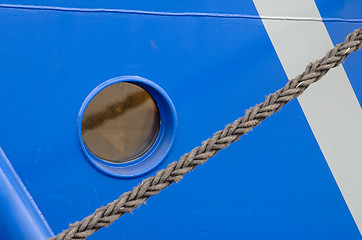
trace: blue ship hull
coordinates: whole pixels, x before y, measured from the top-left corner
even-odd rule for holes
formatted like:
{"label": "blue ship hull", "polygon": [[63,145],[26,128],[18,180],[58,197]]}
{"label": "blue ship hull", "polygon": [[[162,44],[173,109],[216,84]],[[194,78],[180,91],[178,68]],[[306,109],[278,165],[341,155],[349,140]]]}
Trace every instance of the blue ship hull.
{"label": "blue ship hull", "polygon": [[[265,96],[280,88],[312,61],[324,55],[314,55],[322,45],[326,49],[343,41],[346,35],[362,25],[362,0],[328,0],[275,2],[274,6],[266,1],[189,1],[178,3],[167,1],[137,1],[65,2],[25,1],[19,0],[0,3],[0,106],[2,113],[0,128],[0,145],[5,154],[1,155],[0,188],[0,239],[45,239],[66,229],[69,224],[80,220],[118,197],[181,156],[244,113],[246,109],[264,100]],[[358,52],[349,57],[343,65],[328,73],[326,77],[338,79],[332,83],[346,88],[336,93],[331,86],[331,98],[315,92],[319,86],[311,86],[304,96],[287,104],[282,111],[268,119],[246,136],[185,177],[182,181],[149,200],[132,214],[127,214],[111,226],[94,234],[90,239],[338,239],[361,239],[362,221],[362,209],[358,203],[362,196],[359,173],[362,169],[362,111],[360,105],[362,98],[362,53]],[[139,76],[147,79],[163,89],[173,103],[177,118],[174,138],[168,154],[149,170],[135,177],[114,176],[93,166],[82,149],[79,137],[78,116],[86,98],[96,87],[108,80],[120,76]],[[319,112],[319,102],[324,106],[335,105],[325,112]],[[310,39],[317,47],[313,51],[304,39]],[[348,109],[346,120],[339,117],[344,114],[340,109]],[[334,121],[346,122],[344,126],[334,126]],[[300,42],[290,40],[299,35]],[[333,120],[324,122],[323,115]]]}

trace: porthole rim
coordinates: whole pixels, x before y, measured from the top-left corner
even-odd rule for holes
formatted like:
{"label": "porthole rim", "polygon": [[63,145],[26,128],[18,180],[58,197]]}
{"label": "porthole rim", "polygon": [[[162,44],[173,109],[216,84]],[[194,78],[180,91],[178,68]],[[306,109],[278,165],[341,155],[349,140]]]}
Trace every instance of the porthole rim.
{"label": "porthole rim", "polygon": [[[81,147],[88,160],[99,170],[113,177],[130,178],[142,175],[150,171],[159,165],[166,157],[172,148],[177,128],[177,117],[176,110],[168,94],[159,86],[155,83],[143,77],[127,75],[125,76],[115,77],[104,82],[95,87],[84,100],[80,109],[77,120],[78,130],[78,136]],[[160,119],[160,126],[158,135],[152,146],[141,156],[128,162],[120,163],[116,163],[110,162],[98,157],[90,151],[83,140],[81,127],[84,114],[91,100],[101,91],[107,87],[120,82],[128,82],[136,85],[148,92],[153,99],[159,111]],[[146,161],[150,161],[147,167],[142,167],[142,164]],[[160,150],[160,145],[164,146]]]}

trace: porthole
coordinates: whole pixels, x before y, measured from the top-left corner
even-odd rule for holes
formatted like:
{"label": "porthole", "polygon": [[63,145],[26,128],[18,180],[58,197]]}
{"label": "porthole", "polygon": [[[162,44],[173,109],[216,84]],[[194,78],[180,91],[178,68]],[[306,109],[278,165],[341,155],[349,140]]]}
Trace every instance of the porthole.
{"label": "porthole", "polygon": [[95,95],[88,105],[83,116],[81,130],[84,143],[91,152],[98,157],[106,161],[117,163],[128,162],[137,158],[147,152],[154,143],[158,135],[160,124],[160,117],[158,108],[152,96],[143,88],[133,83],[125,82],[118,82],[105,88]]}
{"label": "porthole", "polygon": [[112,79],[96,87],[85,100],[81,108],[79,116],[79,134],[81,145],[88,159],[99,169],[113,176],[128,177],[136,176],[144,173],[150,170],[159,164],[167,154],[172,144],[175,133],[176,122],[176,114],[172,102],[165,92],[158,86],[154,83],[146,79],[135,76],[126,76]]}

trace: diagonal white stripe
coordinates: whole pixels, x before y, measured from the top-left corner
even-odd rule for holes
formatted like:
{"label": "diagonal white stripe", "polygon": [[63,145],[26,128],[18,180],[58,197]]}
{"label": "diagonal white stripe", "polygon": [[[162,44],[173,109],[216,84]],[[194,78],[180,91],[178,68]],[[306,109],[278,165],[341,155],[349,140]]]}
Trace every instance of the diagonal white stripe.
{"label": "diagonal white stripe", "polygon": [[[350,211],[360,231],[362,230],[362,192],[361,188],[362,178],[362,111],[360,106],[343,67],[341,66],[327,73],[324,79],[313,85],[298,99],[305,115],[323,154],[332,172]],[[293,78],[304,70],[305,66],[310,62],[324,56],[327,51],[332,48],[333,44],[323,22],[272,21],[264,19],[263,23],[286,73],[289,79]],[[321,18],[314,0],[253,0],[259,14],[270,16],[285,16]]]}

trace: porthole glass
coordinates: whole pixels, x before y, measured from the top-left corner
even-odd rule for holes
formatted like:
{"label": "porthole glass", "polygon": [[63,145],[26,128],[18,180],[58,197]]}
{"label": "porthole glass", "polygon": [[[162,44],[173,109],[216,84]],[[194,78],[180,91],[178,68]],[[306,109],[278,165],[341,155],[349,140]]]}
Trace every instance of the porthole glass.
{"label": "porthole glass", "polygon": [[81,132],[82,138],[86,146],[94,155],[103,160],[114,163],[125,163],[133,160],[141,156],[149,150],[157,138],[160,128],[160,114],[156,103],[152,96],[143,88],[138,85],[128,82],[118,82],[106,87],[96,94],[89,103],[85,110],[81,125]]}

